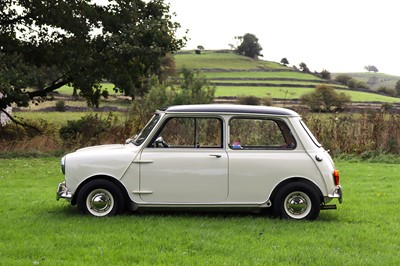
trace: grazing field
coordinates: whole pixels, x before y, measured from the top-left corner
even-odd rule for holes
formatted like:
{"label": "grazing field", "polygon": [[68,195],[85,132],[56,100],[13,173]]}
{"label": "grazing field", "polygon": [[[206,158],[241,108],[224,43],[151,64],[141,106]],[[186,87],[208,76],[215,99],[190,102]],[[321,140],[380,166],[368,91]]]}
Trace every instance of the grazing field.
{"label": "grazing field", "polygon": [[176,62],[176,67],[179,68],[185,67],[195,69],[200,69],[204,68],[211,69],[241,69],[245,70],[252,69],[276,69],[289,70],[289,68],[277,63],[271,62],[270,61],[256,60],[243,56],[238,55],[232,52],[226,53],[217,53],[213,51],[208,51],[199,55],[195,55],[194,52],[182,53],[178,53],[174,55]]}
{"label": "grazing field", "polygon": [[216,212],[212,213],[184,212],[142,212],[104,219],[81,216],[76,209],[64,201],[56,202],[55,197],[56,185],[63,179],[59,169],[59,158],[48,158],[30,159],[0,159],[0,191],[1,199],[0,212],[1,218],[0,265],[207,265],[323,265],[330,263],[341,265],[400,265],[399,248],[400,214],[396,208],[399,201],[400,182],[397,174],[400,170],[400,164],[392,164],[338,161],[337,165],[341,172],[341,182],[344,189],[344,202],[334,211],[322,211],[318,219],[312,222],[301,222],[281,220],[261,214]]}
{"label": "grazing field", "polygon": [[[272,87],[250,86],[216,86],[216,97],[231,97],[246,96],[250,95],[258,97],[268,97],[282,99],[299,99],[300,96],[306,93],[312,92],[315,90],[312,88],[303,88],[281,87]],[[374,101],[379,102],[396,103],[400,102],[400,98],[389,97],[387,96],[370,93],[356,91],[344,90],[338,90],[339,92],[343,92],[351,96],[351,100],[354,102],[370,102]]]}

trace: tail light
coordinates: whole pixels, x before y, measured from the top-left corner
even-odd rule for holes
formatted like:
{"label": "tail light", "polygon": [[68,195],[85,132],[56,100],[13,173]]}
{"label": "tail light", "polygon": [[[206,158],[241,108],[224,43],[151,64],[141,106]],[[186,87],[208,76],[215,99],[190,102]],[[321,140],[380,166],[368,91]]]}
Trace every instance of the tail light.
{"label": "tail light", "polygon": [[339,185],[339,179],[340,181],[339,174],[339,170],[335,169],[333,173],[333,176],[335,185]]}

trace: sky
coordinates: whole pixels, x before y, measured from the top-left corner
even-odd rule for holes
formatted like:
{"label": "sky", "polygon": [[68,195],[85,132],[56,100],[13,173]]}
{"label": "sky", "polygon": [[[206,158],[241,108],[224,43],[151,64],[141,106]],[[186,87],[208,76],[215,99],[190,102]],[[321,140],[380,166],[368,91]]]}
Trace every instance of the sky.
{"label": "sky", "polygon": [[290,66],[304,62],[311,71],[321,71],[325,69],[332,73],[343,72],[365,72],[364,66],[371,65],[376,66],[380,73],[396,75],[400,76],[400,35],[397,30],[400,25],[400,2],[392,0],[273,0],[166,0],[170,5],[171,11],[176,13],[174,20],[181,24],[181,29],[178,33],[178,37],[183,36],[185,31],[189,30],[187,35],[190,39],[184,49],[194,49],[200,44],[206,49],[229,49],[229,44],[238,44],[234,37],[250,33],[255,34],[263,48],[262,52],[264,60],[280,62],[282,58],[287,57]]}

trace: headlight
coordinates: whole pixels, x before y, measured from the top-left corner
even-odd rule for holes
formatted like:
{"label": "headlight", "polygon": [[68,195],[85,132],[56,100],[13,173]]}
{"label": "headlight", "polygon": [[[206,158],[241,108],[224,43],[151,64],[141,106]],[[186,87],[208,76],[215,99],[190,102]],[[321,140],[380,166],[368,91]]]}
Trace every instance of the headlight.
{"label": "headlight", "polygon": [[61,164],[60,162],[61,167],[61,171],[65,176],[65,170],[66,156],[63,156],[61,159]]}

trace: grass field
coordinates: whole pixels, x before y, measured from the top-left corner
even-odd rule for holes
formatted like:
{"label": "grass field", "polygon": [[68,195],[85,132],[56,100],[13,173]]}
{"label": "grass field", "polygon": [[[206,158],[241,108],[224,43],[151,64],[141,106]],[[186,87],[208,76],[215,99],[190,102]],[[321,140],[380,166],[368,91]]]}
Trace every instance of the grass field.
{"label": "grass field", "polygon": [[[400,77],[386,74],[382,73],[357,72],[354,73],[349,72],[351,73],[336,73],[332,74],[333,78],[338,75],[345,74],[343,75],[348,75],[356,79],[357,80],[367,83],[373,90],[377,90],[378,88],[383,86],[389,88],[395,88],[396,83],[400,78]],[[374,81],[369,83],[368,82],[368,81]]]}
{"label": "grass field", "polygon": [[213,51],[206,51],[199,55],[194,54],[194,52],[188,53],[179,53],[174,55],[176,63],[176,67],[179,68],[185,67],[198,69],[202,68],[215,69],[241,69],[245,70],[250,69],[262,69],[266,68],[271,69],[289,69],[280,64],[272,62],[260,60],[254,60],[250,58],[238,55],[234,53],[216,53]]}
{"label": "grass field", "polygon": [[59,158],[49,158],[31,159],[0,159],[0,191],[1,199],[0,212],[1,218],[0,265],[206,265],[325,265],[331,263],[338,265],[400,265],[399,248],[400,214],[397,210],[399,199],[400,182],[396,174],[400,171],[400,164],[390,164],[340,161],[337,165],[341,171],[341,182],[344,189],[344,203],[334,211],[323,211],[315,222],[301,222],[280,220],[260,214],[238,213],[158,212],[143,212],[117,217],[102,219],[81,216],[76,209],[64,201],[56,202],[55,197],[56,185],[63,179],[59,169]]}
{"label": "grass field", "polygon": [[316,76],[310,74],[306,74],[298,72],[287,71],[271,72],[262,72],[258,71],[256,72],[246,71],[248,72],[241,71],[235,72],[237,71],[233,72],[204,72],[205,76],[210,79],[217,78],[272,78],[289,79],[310,80],[320,80],[322,79],[316,77]]}
{"label": "grass field", "polygon": [[[312,88],[303,88],[281,87],[272,87],[250,86],[216,86],[216,97],[229,96],[233,97],[244,96],[250,95],[258,97],[267,97],[283,99],[298,99],[302,95],[306,93],[312,92],[315,90]],[[343,92],[351,96],[351,101],[362,102],[368,102],[372,101],[393,103],[400,102],[400,98],[396,98],[375,94],[355,91],[343,90],[338,91]]]}

